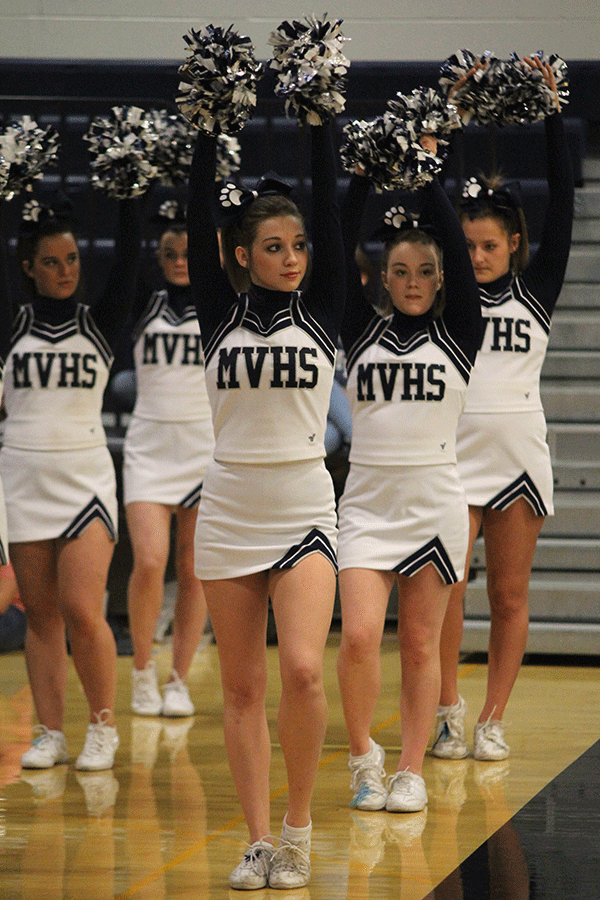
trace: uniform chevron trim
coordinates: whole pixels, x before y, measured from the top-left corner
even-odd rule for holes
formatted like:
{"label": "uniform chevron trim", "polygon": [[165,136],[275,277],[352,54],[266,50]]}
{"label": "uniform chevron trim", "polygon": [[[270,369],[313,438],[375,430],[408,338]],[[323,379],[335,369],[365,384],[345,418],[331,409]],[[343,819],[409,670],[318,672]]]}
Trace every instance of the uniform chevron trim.
{"label": "uniform chevron trim", "polygon": [[291,547],[289,551],[278,561],[271,567],[274,569],[287,569],[292,568],[305,557],[313,553],[320,553],[330,561],[337,573],[337,560],[336,555],[330,543],[323,533],[316,529],[312,529],[300,543]]}
{"label": "uniform chevron trim", "polygon": [[59,537],[68,539],[75,538],[81,535],[84,530],[93,520],[97,518],[101,519],[113,541],[117,540],[117,530],[108,511],[98,497],[94,496],[88,505],[79,513],[68,527]]}
{"label": "uniform chevron trim", "polygon": [[408,576],[414,575],[428,563],[433,563],[445,584],[453,584],[459,581],[450,559],[439,537],[437,536],[402,562],[393,570],[400,574]]}
{"label": "uniform chevron trim", "polygon": [[185,508],[192,508],[198,504],[200,500],[203,482],[200,482],[197,486],[190,491],[182,500],[179,505]]}
{"label": "uniform chevron trim", "polygon": [[528,474],[525,472],[488,502],[486,508],[498,510],[502,510],[507,508],[518,499],[522,496],[531,505],[536,515],[542,516],[546,516],[548,512],[540,494],[532,480]]}

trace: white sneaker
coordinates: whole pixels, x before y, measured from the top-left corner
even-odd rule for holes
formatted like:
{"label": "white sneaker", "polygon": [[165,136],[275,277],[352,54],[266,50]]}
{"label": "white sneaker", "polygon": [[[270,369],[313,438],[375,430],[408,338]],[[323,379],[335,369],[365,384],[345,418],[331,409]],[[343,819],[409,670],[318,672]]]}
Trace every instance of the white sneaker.
{"label": "white sneaker", "polygon": [[435,723],[434,740],[431,751],[434,756],[445,759],[463,759],[469,754],[465,738],[465,718],[467,706],[463,698],[459,695],[458,703],[450,706],[438,706]]}
{"label": "white sneaker", "polygon": [[119,784],[112,771],[103,771],[99,772],[76,772],[76,778],[84,792],[88,814],[100,818],[114,806],[119,788]]}
{"label": "white sneaker", "polygon": [[417,812],[424,809],[428,801],[424,778],[406,769],[389,777],[388,782],[389,791],[386,806],[387,810],[393,812]]}
{"label": "white sneaker", "polygon": [[307,837],[292,839],[284,821],[279,844],[272,857],[269,875],[269,886],[274,889],[292,889],[304,887],[310,881],[311,867],[310,858],[311,836],[311,825],[306,829]]}
{"label": "white sneaker", "polygon": [[88,725],[84,747],[75,764],[76,770],[95,771],[104,770],[112,768],[116,751],[119,745],[119,740],[116,727],[107,725],[106,721],[110,714],[109,710],[105,709],[96,715],[97,723]]}
{"label": "white sneaker", "polygon": [[372,811],[385,809],[388,791],[384,784],[385,774],[384,764],[385,760],[385,750],[370,738],[371,748],[367,754],[357,757],[350,756],[348,765],[352,772],[351,781],[351,788],[353,792],[353,797],[350,803],[351,808]]}
{"label": "white sneaker", "polygon": [[263,838],[249,846],[242,860],[229,876],[229,887],[240,890],[254,890],[266,887],[268,883],[270,865],[274,850],[274,846]]}
{"label": "white sneaker", "polygon": [[131,705],[132,711],[138,715],[156,716],[161,714],[162,700],[158,687],[156,668],[154,661],[150,660],[142,670],[132,669],[132,698]]}
{"label": "white sneaker", "polygon": [[504,739],[504,722],[490,719],[485,722],[476,723],[474,730],[474,759],[481,760],[497,761],[506,759],[509,755],[510,749]]}
{"label": "white sneaker", "polygon": [[195,713],[195,708],[191,700],[187,686],[179,677],[173,669],[171,674],[172,680],[166,683],[163,688],[164,699],[162,705],[162,715],[166,717],[186,717],[191,716]]}
{"label": "white sneaker", "polygon": [[67,763],[68,755],[65,736],[62,731],[52,730],[42,725],[38,725],[32,730],[39,735],[33,740],[32,745],[21,757],[21,764],[23,768],[30,768],[39,769],[50,768],[58,764]]}

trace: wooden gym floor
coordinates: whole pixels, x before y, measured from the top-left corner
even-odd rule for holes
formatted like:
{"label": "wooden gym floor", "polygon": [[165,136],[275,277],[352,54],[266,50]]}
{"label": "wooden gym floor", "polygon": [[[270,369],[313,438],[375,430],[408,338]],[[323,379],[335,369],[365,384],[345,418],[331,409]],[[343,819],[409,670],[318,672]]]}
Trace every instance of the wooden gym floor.
{"label": "wooden gym floor", "polygon": [[[428,811],[416,814],[362,813],[351,810],[346,736],[336,680],[337,634],[332,632],[326,652],[325,666],[330,718],[313,804],[312,878],[308,888],[291,892],[268,890],[253,892],[254,900],[464,900],[490,898],[497,900],[598,900],[600,893],[600,658],[529,658],[523,666],[506,715],[511,756],[503,763],[426,759],[424,772],[429,794]],[[129,713],[131,657],[119,657],[118,723],[121,742],[113,772],[79,773],[66,764],[47,771],[21,771],[19,760],[30,741],[34,719],[22,652],[0,656],[0,897],[4,900],[148,900],[240,898],[245,895],[228,889],[228,874],[241,858],[247,835],[227,766],[221,731],[221,696],[216,649],[213,644],[198,651],[188,682],[198,711],[193,719],[171,721],[134,717]],[[388,773],[395,771],[399,739],[398,690],[400,670],[394,636],[386,634],[382,647],[384,682],[372,732],[388,753]],[[286,778],[274,725],[278,698],[277,647],[269,647],[270,680],[268,711],[273,737],[272,785],[273,833],[278,834],[285,806]],[[469,707],[469,733],[485,694],[485,658],[471,657],[461,662],[460,689]],[[86,707],[78,680],[71,669],[65,730],[72,758],[80,751],[86,726]],[[162,681],[169,671],[170,647],[161,644],[155,656]]]}

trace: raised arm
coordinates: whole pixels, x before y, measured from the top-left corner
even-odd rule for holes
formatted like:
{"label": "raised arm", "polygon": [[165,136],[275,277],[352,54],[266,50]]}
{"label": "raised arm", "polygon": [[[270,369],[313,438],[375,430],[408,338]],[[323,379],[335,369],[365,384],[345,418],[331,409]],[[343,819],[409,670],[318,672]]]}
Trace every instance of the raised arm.
{"label": "raised arm", "polygon": [[199,130],[190,173],[187,215],[188,225],[188,262],[190,279],[203,341],[208,340],[237,296],[221,266],[217,234],[213,212],[213,205],[216,165],[216,139]]}
{"label": "raised arm", "polygon": [[4,201],[0,199],[0,370],[5,364],[10,347],[13,316],[8,271],[7,248],[4,233]]}
{"label": "raised arm", "polygon": [[475,277],[462,226],[450,201],[438,180],[435,179],[424,188],[425,200],[419,223],[432,226],[439,238],[443,251],[443,264],[446,304],[443,315],[445,324],[454,338],[458,342],[473,363],[480,343],[481,331],[481,307],[478,286]]}
{"label": "raised arm", "polygon": [[358,241],[370,186],[370,180],[364,176],[354,175],[351,179],[342,204],[342,226],[345,256],[346,285],[347,289],[345,312],[340,333],[343,346],[346,354],[363,332],[375,313],[364,292],[359,268],[356,262],[355,253]]}
{"label": "raised arm", "polygon": [[311,127],[312,211],[311,224],[313,251],[313,260],[311,284],[306,296],[324,305],[326,313],[338,331],[342,321],[346,294],[344,262],[344,250],[339,210],[336,197],[337,190],[335,154],[333,142],[332,123]]}
{"label": "raised arm", "polygon": [[106,287],[101,298],[93,306],[93,319],[113,352],[129,315],[135,294],[140,255],[142,220],[141,202],[139,198],[119,200],[118,229],[115,245],[115,261],[111,269]]}
{"label": "raised arm", "polygon": [[523,276],[524,281],[541,303],[548,314],[552,313],[563,284],[571,243],[574,203],[574,180],[571,159],[561,114],[557,112],[545,119],[549,197],[540,244],[535,255]]}

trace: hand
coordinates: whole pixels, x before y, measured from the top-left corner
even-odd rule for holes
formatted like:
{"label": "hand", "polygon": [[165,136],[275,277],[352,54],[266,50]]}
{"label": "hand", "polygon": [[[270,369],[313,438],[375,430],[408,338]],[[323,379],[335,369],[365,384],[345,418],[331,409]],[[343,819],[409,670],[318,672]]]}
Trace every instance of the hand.
{"label": "hand", "polygon": [[553,102],[560,113],[561,109],[555,77],[553,70],[548,62],[543,62],[537,57],[529,58],[523,56],[523,61],[532,69],[538,69],[542,74],[544,82],[553,93]]}
{"label": "hand", "polygon": [[427,133],[422,135],[419,139],[419,143],[425,150],[437,155],[437,140],[435,136],[431,133]]}

